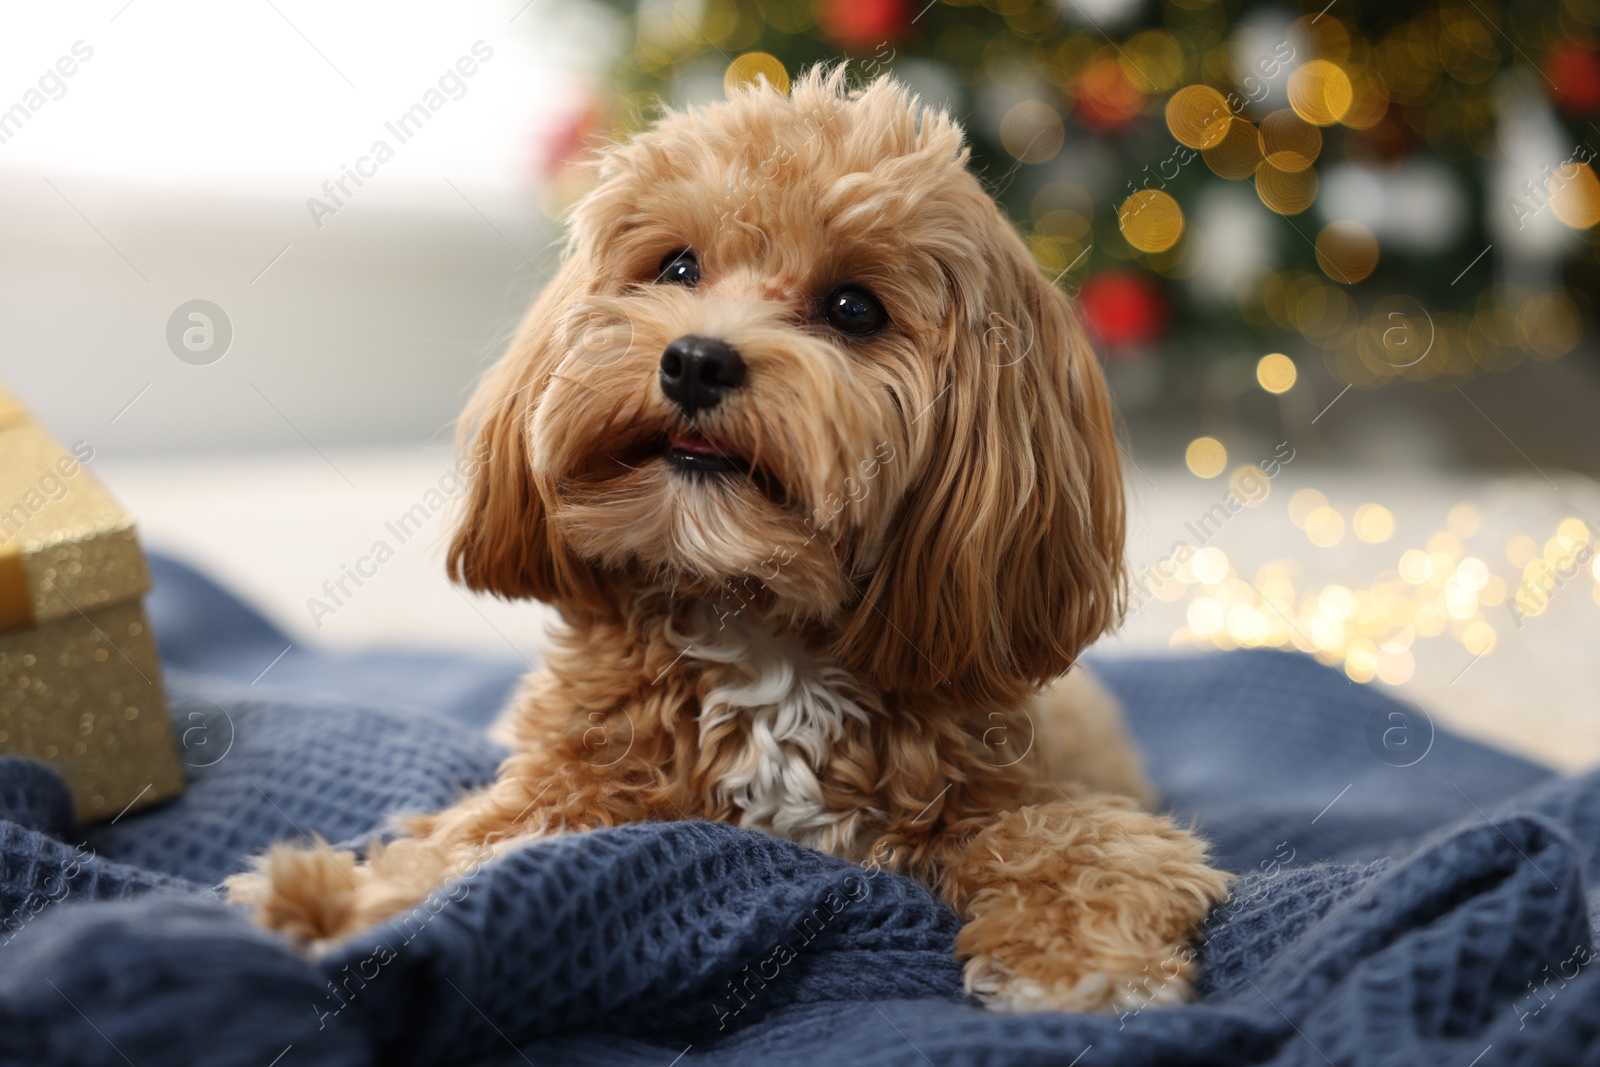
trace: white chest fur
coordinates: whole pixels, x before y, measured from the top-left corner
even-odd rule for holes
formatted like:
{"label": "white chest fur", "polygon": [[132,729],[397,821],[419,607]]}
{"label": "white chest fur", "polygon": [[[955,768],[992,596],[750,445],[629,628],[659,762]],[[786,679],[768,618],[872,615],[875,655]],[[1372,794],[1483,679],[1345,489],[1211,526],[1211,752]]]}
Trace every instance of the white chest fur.
{"label": "white chest fur", "polygon": [[835,854],[849,852],[862,812],[829,810],[819,777],[850,719],[866,726],[869,715],[854,699],[851,674],[837,666],[816,662],[795,639],[752,619],[703,619],[692,634],[673,635],[685,645],[685,656],[717,664],[717,684],[705,695],[700,712],[700,731],[703,741],[733,722],[736,747],[714,787],[718,799],[740,811],[739,825],[760,829]]}

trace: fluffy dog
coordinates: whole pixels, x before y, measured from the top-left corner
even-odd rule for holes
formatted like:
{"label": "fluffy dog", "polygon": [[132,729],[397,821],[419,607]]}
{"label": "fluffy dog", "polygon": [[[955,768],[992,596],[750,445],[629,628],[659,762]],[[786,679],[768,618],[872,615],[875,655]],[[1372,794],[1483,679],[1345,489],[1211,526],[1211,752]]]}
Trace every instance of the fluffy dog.
{"label": "fluffy dog", "polygon": [[466,509],[448,552],[452,576],[474,590],[553,603],[565,619],[542,670],[527,678],[500,726],[513,748],[495,783],[443,812],[403,820],[401,836],[367,855],[279,845],[228,886],[262,924],[320,946],[410,908],[487,853],[555,833],[652,820],[721,819],[923,881],[967,921],[958,941],[969,991],[997,1009],[1094,1009],[1184,999],[1193,973],[1195,925],[1226,895],[1227,876],[1207,866],[1204,842],[1141,804],[1150,794],[1109,699],[1072,666],[1079,651],[1117,621],[1123,599],[1124,508],[1112,409],[1096,360],[1062,295],[970,171],[959,125],[886,79],[852,90],[841,71],[812,71],[785,96],[762,84],[713,105],[676,114],[602,156],[596,186],[576,208],[563,264],[474,398],[463,425],[474,466]]}

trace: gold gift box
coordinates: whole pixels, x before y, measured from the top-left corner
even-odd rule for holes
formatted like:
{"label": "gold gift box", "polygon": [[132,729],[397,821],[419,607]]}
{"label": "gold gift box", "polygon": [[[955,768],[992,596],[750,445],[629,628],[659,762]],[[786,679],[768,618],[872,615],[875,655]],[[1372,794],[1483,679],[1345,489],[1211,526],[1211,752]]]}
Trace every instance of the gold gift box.
{"label": "gold gift box", "polygon": [[141,599],[151,583],[132,520],[84,469],[93,451],[81,443],[70,452],[63,448],[0,389],[0,755],[29,757],[51,764],[70,788],[79,822],[97,822],[177,795],[185,786],[161,683],[158,655]]}

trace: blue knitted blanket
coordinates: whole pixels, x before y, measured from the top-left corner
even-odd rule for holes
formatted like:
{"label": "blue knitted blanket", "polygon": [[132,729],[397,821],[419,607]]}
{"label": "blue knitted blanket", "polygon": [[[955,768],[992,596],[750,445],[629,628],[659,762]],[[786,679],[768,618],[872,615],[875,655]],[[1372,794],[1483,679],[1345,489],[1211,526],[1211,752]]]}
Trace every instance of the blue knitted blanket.
{"label": "blue knitted blanket", "polygon": [[0,1062],[7,1064],[202,1064],[300,1067],[310,1064],[1042,1064],[1452,1064],[1600,1063],[1600,967],[1592,966],[1600,883],[1600,773],[1568,779],[1433,728],[1424,714],[1296,656],[1264,652],[1097,663],[1123,701],[1171,808],[1209,834],[1224,865],[1243,875],[1233,901],[1210,920],[1200,1003],[1106,1016],[988,1014],[961,997],[953,913],[913,882],[863,870],[762,834],[712,824],[643,825],[528,845],[319,962],[298,958],[219,901],[212,887],[268,842],[318,833],[332,841],[361,841],[390,813],[440,806],[491,777],[500,753],[479,735],[525,664],[409,651],[337,656],[299,648],[244,605],[180,564],[156,560],[152,611],[191,784],[182,799],[84,832],[73,827],[61,782],[36,763],[0,760]]}

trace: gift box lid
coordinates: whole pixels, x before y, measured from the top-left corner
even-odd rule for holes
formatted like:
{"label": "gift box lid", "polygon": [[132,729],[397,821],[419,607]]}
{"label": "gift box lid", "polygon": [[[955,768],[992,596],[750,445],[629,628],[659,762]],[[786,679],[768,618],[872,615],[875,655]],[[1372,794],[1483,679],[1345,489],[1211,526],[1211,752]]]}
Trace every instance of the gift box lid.
{"label": "gift box lid", "polygon": [[147,567],[137,542],[133,519],[96,482],[85,467],[94,451],[83,441],[66,450],[27,414],[17,401],[0,388],[0,632],[33,626],[141,596],[150,586]]}

